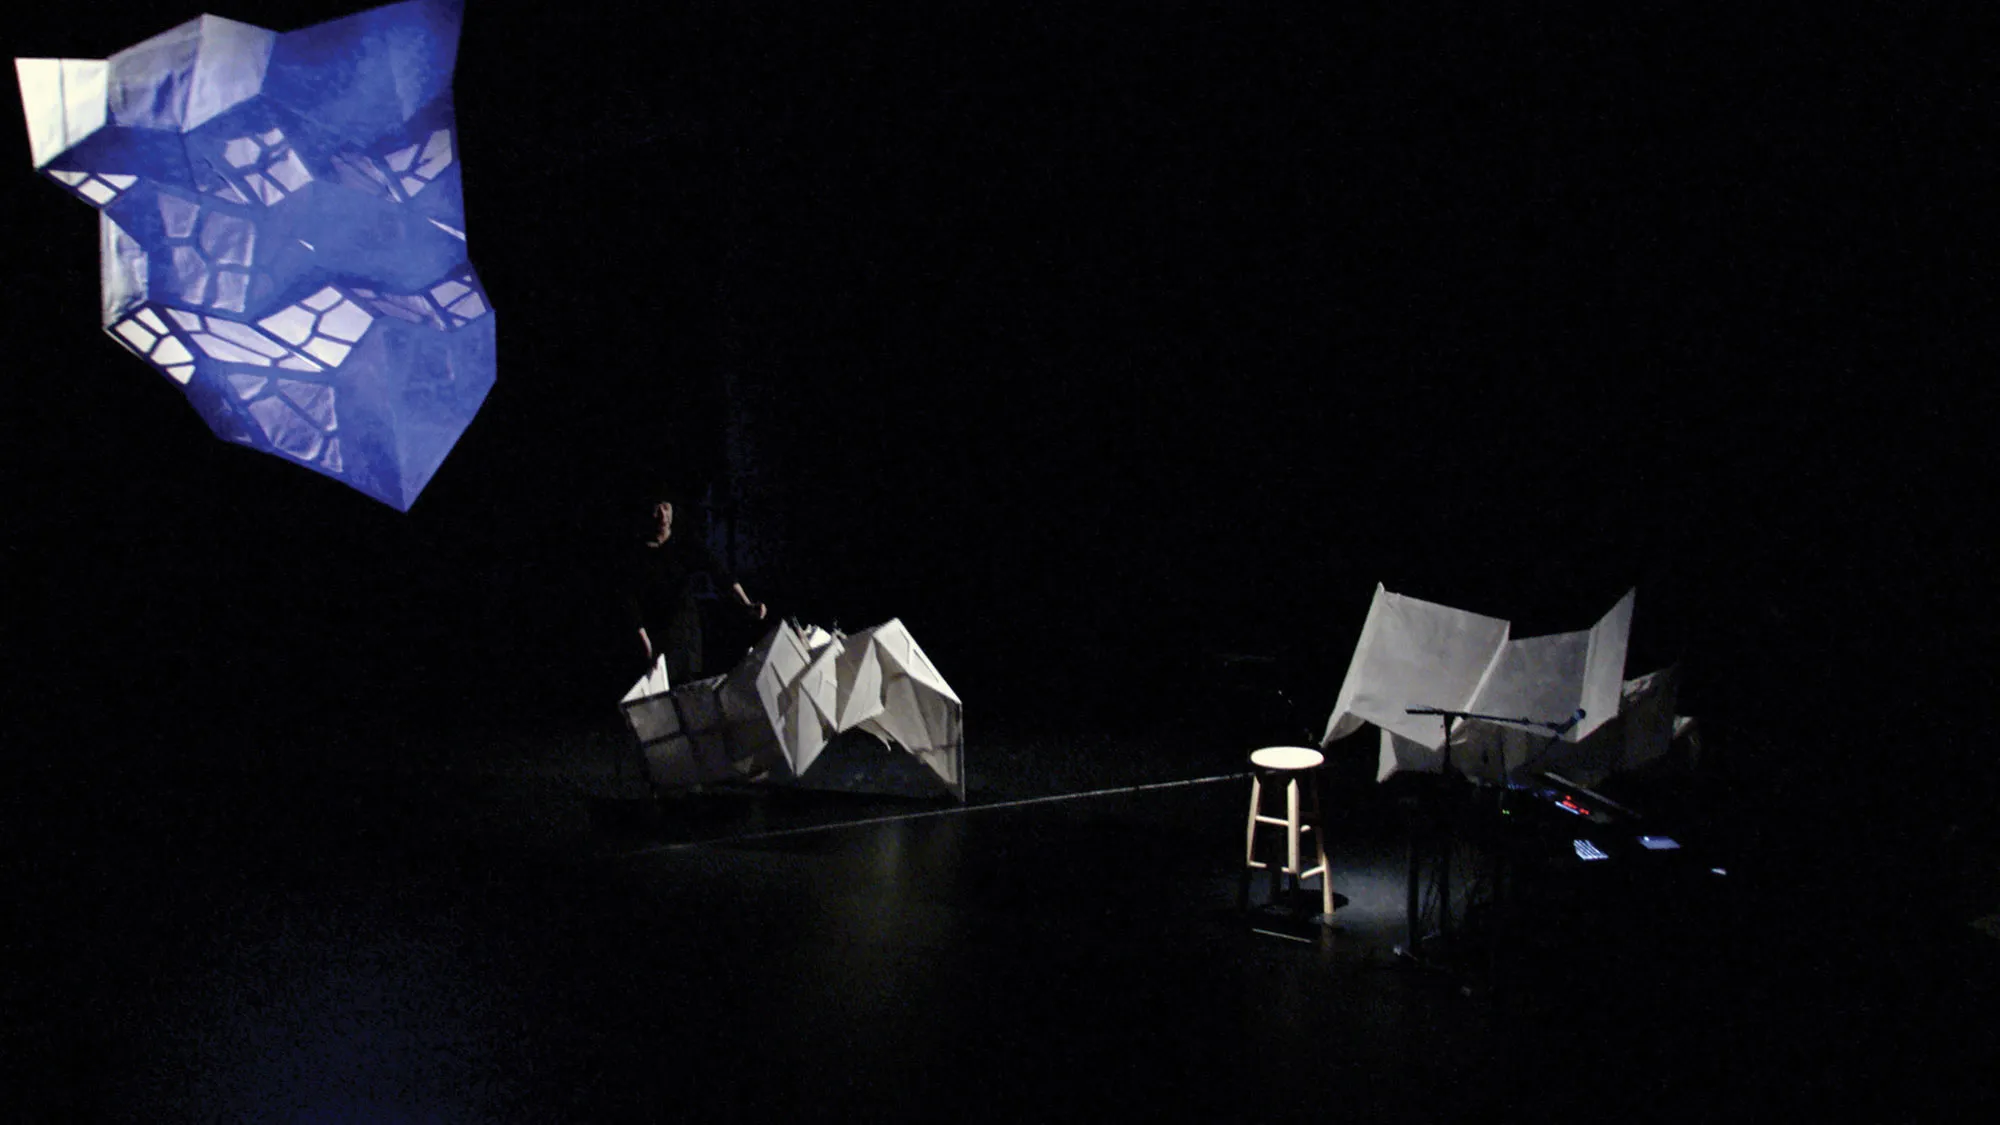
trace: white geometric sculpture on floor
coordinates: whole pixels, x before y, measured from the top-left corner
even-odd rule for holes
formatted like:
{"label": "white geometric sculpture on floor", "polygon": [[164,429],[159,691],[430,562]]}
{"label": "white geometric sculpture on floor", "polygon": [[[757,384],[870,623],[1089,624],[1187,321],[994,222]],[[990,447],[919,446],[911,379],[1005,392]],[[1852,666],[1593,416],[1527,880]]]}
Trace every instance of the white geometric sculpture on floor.
{"label": "white geometric sculpture on floor", "polygon": [[844,650],[838,655],[838,730],[862,730],[911,753],[963,801],[965,795],[963,703],[898,618],[844,638]]}
{"label": "white geometric sculpture on floor", "polygon": [[[1404,770],[1440,772],[1447,762],[1470,778],[1499,782],[1523,770],[1555,768],[1579,752],[1576,748],[1620,712],[1622,677],[1635,593],[1629,592],[1590,630],[1509,640],[1509,622],[1391,593],[1379,584],[1321,744],[1326,747],[1372,722],[1380,731],[1378,781]],[[1452,721],[1448,747],[1445,725],[1438,715],[1409,715],[1409,707],[1429,707],[1526,721],[1521,723],[1467,718]],[[1552,742],[1549,726],[1569,723]]]}
{"label": "white geometric sculpture on floor", "polygon": [[[730,673],[675,687],[668,684],[664,658],[626,694],[620,705],[639,743],[652,785],[662,790],[723,781],[755,781],[871,791],[870,779],[822,756],[837,735],[851,731],[866,733],[885,746],[906,750],[939,787],[965,799],[962,703],[899,619],[845,637],[813,626],[802,631],[783,621],[773,627]],[[898,784],[877,791],[909,792],[910,786]]]}
{"label": "white geometric sculpture on floor", "polygon": [[469,260],[451,87],[463,0],[410,0],[285,34],[214,16],[199,17],[102,60],[23,58],[15,62],[36,169],[99,211],[103,325],[110,335],[176,383],[216,436],[307,467],[401,510],[408,510],[466,429],[495,381],[495,316]]}

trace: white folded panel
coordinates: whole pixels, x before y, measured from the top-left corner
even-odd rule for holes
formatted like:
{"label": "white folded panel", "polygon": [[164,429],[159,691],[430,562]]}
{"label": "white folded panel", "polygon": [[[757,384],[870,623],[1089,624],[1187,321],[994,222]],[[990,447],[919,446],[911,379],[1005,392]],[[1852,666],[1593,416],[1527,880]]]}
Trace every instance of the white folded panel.
{"label": "white folded panel", "polygon": [[1624,720],[1624,736],[1614,770],[1637,769],[1666,755],[1674,738],[1682,733],[1685,721],[1676,715],[1679,673],[1677,664],[1626,682],[1623,686],[1622,713]]}
{"label": "white folded panel", "polygon": [[1675,715],[1678,681],[1677,665],[1623,682],[1618,714],[1576,743],[1558,746],[1535,763],[1537,770],[1552,772],[1583,786],[1594,786],[1616,773],[1639,768],[1664,756],[1691,720]]}
{"label": "white folded panel", "polygon": [[666,676],[663,659],[628,693],[620,706],[640,746],[650,781],[659,789],[679,788],[737,776],[733,768],[718,694],[725,677],[713,677],[665,690]]}
{"label": "white folded panel", "polygon": [[874,629],[867,629],[843,638],[843,649],[836,659],[837,685],[836,730],[846,731],[879,714],[883,705],[880,661],[873,643]]}
{"label": "white folded panel", "polygon": [[1636,589],[1628,591],[1591,629],[1581,693],[1577,706],[1585,710],[1585,717],[1572,734],[1579,740],[1620,711],[1624,672],[1636,595]]}
{"label": "white folded panel", "polygon": [[785,741],[794,776],[804,774],[837,731],[838,695],[837,661],[845,650],[845,641],[816,630],[826,637],[813,653],[805,667],[786,690],[780,704]]}
{"label": "white folded panel", "polygon": [[622,702],[629,703],[666,693],[670,687],[665,655],[656,657],[653,667],[646,675],[636,682],[623,698]]}
{"label": "white folded panel", "polygon": [[1402,741],[1383,740],[1377,777],[1384,779],[1401,769],[1440,770],[1444,762],[1445,728],[1437,716],[1407,714],[1410,706],[1463,710],[1479,688],[1508,637],[1508,622],[1396,594],[1378,585],[1321,743],[1325,747],[1371,723]]}
{"label": "white folded panel", "polygon": [[[1466,776],[1499,783],[1523,769],[1554,769],[1560,763],[1589,757],[1571,749],[1617,716],[1635,591],[1628,591],[1590,630],[1509,640],[1468,710],[1483,715],[1525,719],[1523,725],[1480,719],[1465,720],[1453,731],[1451,761]],[[1557,736],[1548,726],[1569,723],[1580,710],[1584,715]]]}
{"label": "white folded panel", "polygon": [[751,648],[726,677],[718,694],[733,767],[744,776],[757,776],[773,770],[791,772],[793,756],[784,742],[783,701],[786,690],[807,666],[807,649],[799,634],[786,622],[780,621]]}
{"label": "white folded panel", "polygon": [[963,705],[961,701],[899,619],[893,619],[873,631],[873,640],[901,674],[921,685],[930,692],[957,705]]}
{"label": "white folded panel", "polygon": [[883,712],[862,724],[862,728],[894,742],[913,754],[954,790],[961,786],[959,753],[962,742],[958,703],[911,676],[896,676],[885,685]]}
{"label": "white folded panel", "polygon": [[670,686],[664,655],[656,658],[653,668],[628,691],[621,701],[621,707],[632,730],[642,745],[672,736],[679,731],[677,712],[669,692]]}
{"label": "white folded panel", "polygon": [[780,622],[759,647],[752,650],[753,657],[761,653],[762,659],[756,670],[755,690],[767,714],[775,715],[780,711],[783,694],[805,669],[809,658],[804,640],[786,623]]}
{"label": "white folded panel", "polygon": [[859,729],[900,746],[915,756],[962,799],[964,794],[962,702],[898,618],[843,638],[844,649],[834,661],[837,678],[837,730]]}
{"label": "white folded panel", "polygon": [[1508,622],[1392,593],[1379,584],[1321,744],[1327,745],[1371,723],[1433,750],[1443,751],[1444,731],[1437,717],[1407,715],[1407,709],[1416,705],[1464,710],[1508,637]]}
{"label": "white folded panel", "polygon": [[1482,714],[1526,719],[1530,723],[1561,723],[1571,718],[1578,706],[1590,638],[1586,631],[1513,639],[1503,645],[1492,671],[1465,709]]}
{"label": "white folded panel", "polygon": [[1427,746],[1396,734],[1386,728],[1381,728],[1378,752],[1378,781],[1383,781],[1399,772],[1440,772],[1444,758],[1444,750]]}
{"label": "white folded panel", "polygon": [[1465,776],[1499,782],[1511,771],[1524,768],[1540,748],[1549,744],[1552,732],[1544,724],[1563,724],[1575,714],[1589,648],[1590,633],[1580,631],[1511,640],[1503,646],[1492,672],[1465,710],[1481,714],[1526,719],[1524,725],[1472,718],[1459,722],[1452,733],[1451,762]]}

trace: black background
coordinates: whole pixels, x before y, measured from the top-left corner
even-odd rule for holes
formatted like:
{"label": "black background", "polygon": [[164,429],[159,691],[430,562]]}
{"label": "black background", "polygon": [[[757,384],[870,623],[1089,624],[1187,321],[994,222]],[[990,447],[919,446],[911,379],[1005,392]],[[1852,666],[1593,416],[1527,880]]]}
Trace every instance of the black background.
{"label": "black background", "polygon": [[[603,569],[639,483],[660,477],[734,496],[746,584],[777,611],[854,627],[902,615],[977,713],[1025,706],[1057,684],[1114,684],[1133,653],[1231,651],[1281,653],[1322,722],[1374,585],[1514,620],[1517,635],[1588,626],[1628,586],[1640,589],[1630,674],[1684,658],[1690,710],[1722,738],[1760,728],[1765,779],[1835,778],[1874,793],[1984,803],[1994,771],[1970,743],[1992,699],[1987,433],[1993,420],[1993,270],[1982,228],[1996,196],[1991,36],[1954,7],[1809,5],[1783,16],[1666,2],[1567,14],[1516,5],[990,5],[667,4],[470,5],[456,82],[471,252],[499,312],[500,380],[477,420],[408,515],[293,467],[215,442],[172,385],[102,334],[92,214],[32,171],[17,127],[6,193],[5,650],[11,756],[83,763],[170,744],[216,754],[329,723],[439,732],[606,712],[632,671]],[[11,55],[102,57],[203,10],[171,3],[41,7],[8,16]],[[345,3],[210,5],[213,12],[285,31],[346,12]],[[1121,689],[1174,707],[1185,683],[1151,674]]]}

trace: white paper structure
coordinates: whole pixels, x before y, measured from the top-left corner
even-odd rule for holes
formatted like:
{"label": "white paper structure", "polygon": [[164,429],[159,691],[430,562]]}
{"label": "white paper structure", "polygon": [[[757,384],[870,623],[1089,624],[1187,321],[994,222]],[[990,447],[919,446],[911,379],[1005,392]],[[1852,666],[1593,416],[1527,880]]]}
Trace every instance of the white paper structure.
{"label": "white paper structure", "polygon": [[657,788],[668,789],[726,780],[799,781],[810,785],[823,751],[837,734],[856,729],[909,752],[955,795],[964,799],[962,703],[899,619],[846,637],[813,626],[802,631],[780,621],[728,674],[676,687],[669,687],[663,659],[627,693],[621,705],[643,753],[649,777]]}
{"label": "white paper structure", "polygon": [[[1321,744],[1325,747],[1371,723],[1381,729],[1378,781],[1404,770],[1439,772],[1447,761],[1468,776],[1497,782],[1525,767],[1544,768],[1617,715],[1635,593],[1629,591],[1591,630],[1511,640],[1509,622],[1392,593],[1379,584]],[[1526,724],[1471,719],[1454,722],[1447,750],[1446,726],[1439,716],[1407,714],[1410,707],[1429,707],[1527,720]],[[1582,709],[1586,716],[1551,743],[1548,724],[1562,724]]]}
{"label": "white paper structure", "polygon": [[847,637],[837,661],[838,730],[859,729],[907,749],[962,800],[964,795],[962,702],[898,618]]}

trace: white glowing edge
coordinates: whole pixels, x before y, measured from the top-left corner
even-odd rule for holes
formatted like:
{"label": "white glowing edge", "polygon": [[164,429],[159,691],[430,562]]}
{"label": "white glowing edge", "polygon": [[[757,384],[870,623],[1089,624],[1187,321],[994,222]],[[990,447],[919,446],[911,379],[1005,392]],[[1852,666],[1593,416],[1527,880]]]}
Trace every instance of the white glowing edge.
{"label": "white glowing edge", "polygon": [[33,166],[39,169],[104,126],[107,118],[109,62],[102,60],[18,58],[14,61],[29,133]]}

